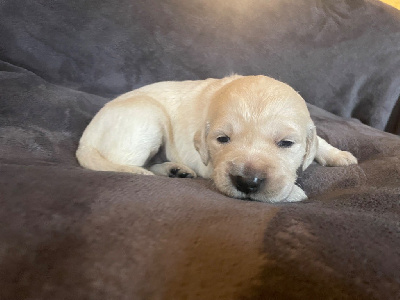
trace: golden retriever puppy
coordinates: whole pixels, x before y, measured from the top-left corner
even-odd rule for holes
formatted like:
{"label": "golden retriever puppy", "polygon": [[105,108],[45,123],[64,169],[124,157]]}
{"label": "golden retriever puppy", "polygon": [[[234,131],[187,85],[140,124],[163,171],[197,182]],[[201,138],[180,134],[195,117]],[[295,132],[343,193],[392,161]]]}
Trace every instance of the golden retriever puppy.
{"label": "golden retriever puppy", "polygon": [[[173,177],[194,177],[199,176],[213,179],[217,188],[223,193],[232,197],[270,202],[289,201],[299,201],[307,198],[303,190],[295,184],[298,168],[306,169],[314,159],[322,165],[337,166],[344,166],[357,163],[357,159],[349,152],[338,150],[316,135],[316,129],[311,119],[305,102],[299,94],[286,84],[265,76],[244,76],[234,75],[221,79],[212,79],[193,81],[155,83],[124,94],[104,106],[93,119],[84,132],[76,154],[78,160],[82,166],[93,170],[127,172],[138,174],[151,175],[155,174]],[[155,157],[164,156],[166,162],[156,163]]]}

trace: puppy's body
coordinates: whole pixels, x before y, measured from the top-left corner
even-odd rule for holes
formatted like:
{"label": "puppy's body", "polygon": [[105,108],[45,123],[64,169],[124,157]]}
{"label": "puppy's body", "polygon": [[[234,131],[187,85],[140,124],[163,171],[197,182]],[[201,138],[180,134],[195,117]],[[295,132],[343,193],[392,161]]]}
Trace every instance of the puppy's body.
{"label": "puppy's body", "polygon": [[[264,201],[298,201],[306,198],[304,192],[295,184],[298,167],[307,168],[314,158],[323,165],[347,165],[357,161],[350,153],[338,150],[316,136],[315,129],[304,101],[295,91],[285,84],[265,76],[244,76],[235,75],[221,79],[175,82],[162,82],[149,85],[125,94],[108,103],[93,119],[82,136],[77,153],[77,157],[81,165],[90,169],[104,171],[119,171],[150,175],[152,174],[182,177],[194,177],[198,175],[205,178],[213,178],[218,189],[229,196]],[[152,159],[162,148],[168,162],[152,165]]]}
{"label": "puppy's body", "polygon": [[[212,172],[212,166],[203,164],[193,142],[195,132],[201,127],[205,125],[208,106],[215,92],[225,84],[235,79],[235,76],[222,79],[212,79],[193,81],[160,82],[152,84],[124,94],[105,105],[93,119],[82,136],[77,153],[77,157],[82,166],[90,169],[102,171],[124,171],[151,175],[152,172],[140,167],[146,166],[151,157],[157,153],[160,146],[163,146],[168,161],[183,164],[200,177],[209,178]],[[103,158],[98,157],[97,151]],[[90,151],[90,155],[85,156]]]}

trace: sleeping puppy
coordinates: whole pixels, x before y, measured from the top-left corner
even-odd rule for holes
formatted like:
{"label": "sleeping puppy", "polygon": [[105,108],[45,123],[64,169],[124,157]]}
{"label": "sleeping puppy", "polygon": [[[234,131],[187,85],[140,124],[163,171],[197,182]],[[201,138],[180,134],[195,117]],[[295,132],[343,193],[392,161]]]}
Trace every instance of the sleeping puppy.
{"label": "sleeping puppy", "polygon": [[[76,155],[81,165],[92,170],[125,172],[148,175],[161,175],[173,177],[194,177],[199,176],[213,179],[217,188],[223,193],[232,197],[271,202],[290,201],[300,201],[307,198],[303,190],[295,184],[299,167],[304,170],[315,160],[322,165],[333,166],[344,166],[357,163],[357,159],[350,153],[335,148],[316,135],[316,131],[305,102],[299,94],[286,84],[265,76],[244,76],[235,75],[220,79],[212,79],[193,81],[155,83],[124,94],[104,106],[93,119],[83,134]],[[156,163],[154,157],[164,154],[166,162]]]}

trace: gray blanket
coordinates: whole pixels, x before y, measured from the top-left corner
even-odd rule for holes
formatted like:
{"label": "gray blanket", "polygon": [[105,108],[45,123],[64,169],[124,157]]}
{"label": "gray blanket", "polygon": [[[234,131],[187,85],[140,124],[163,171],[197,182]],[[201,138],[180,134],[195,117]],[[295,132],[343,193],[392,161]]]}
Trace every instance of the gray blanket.
{"label": "gray blanket", "polygon": [[[399,131],[400,60],[400,12],[374,1],[263,0],[113,1],[44,1],[0,0],[0,299],[349,299],[400,299],[400,137],[383,131]],[[310,199],[301,203],[271,204],[231,199],[219,193],[211,181],[200,179],[177,179],[85,170],[78,165],[74,155],[82,131],[96,112],[114,96],[145,84],[163,80],[202,79],[209,77],[221,77],[231,72],[268,75],[289,83],[310,103],[309,108],[321,136],[337,147],[351,151],[359,160],[359,165],[330,168],[313,164],[301,175],[300,182]]]}

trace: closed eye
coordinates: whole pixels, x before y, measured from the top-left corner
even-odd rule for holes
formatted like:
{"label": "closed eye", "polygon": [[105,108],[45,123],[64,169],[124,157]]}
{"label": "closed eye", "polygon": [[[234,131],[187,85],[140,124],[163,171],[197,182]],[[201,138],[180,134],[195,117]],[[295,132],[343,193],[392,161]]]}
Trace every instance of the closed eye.
{"label": "closed eye", "polygon": [[281,148],[288,148],[292,147],[295,143],[295,142],[288,140],[282,140],[278,142],[277,141],[277,146]]}
{"label": "closed eye", "polygon": [[219,136],[218,138],[217,136],[217,140],[220,144],[224,144],[229,143],[230,139],[230,137],[228,136]]}

